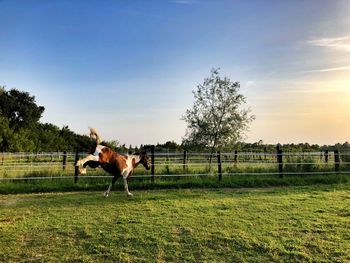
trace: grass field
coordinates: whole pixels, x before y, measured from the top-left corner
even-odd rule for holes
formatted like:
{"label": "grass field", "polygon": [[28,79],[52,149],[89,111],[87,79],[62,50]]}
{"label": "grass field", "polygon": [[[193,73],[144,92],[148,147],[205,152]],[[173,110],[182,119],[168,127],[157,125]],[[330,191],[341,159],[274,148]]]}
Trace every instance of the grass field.
{"label": "grass field", "polygon": [[134,190],[134,197],[128,199],[122,191],[113,191],[108,199],[102,197],[102,192],[81,192],[5,195],[0,195],[0,262],[183,262],[350,262],[350,184],[346,184],[293,187],[241,189],[152,190]]}

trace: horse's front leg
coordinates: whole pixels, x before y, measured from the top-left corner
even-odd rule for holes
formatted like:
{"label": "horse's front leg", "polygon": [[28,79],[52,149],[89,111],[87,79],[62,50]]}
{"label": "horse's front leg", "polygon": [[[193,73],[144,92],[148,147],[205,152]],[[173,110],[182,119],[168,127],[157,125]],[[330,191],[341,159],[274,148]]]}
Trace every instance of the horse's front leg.
{"label": "horse's front leg", "polygon": [[127,194],[127,196],[133,196],[133,194],[129,191],[128,187],[128,183],[127,180],[130,175],[131,177],[132,172],[128,173],[124,173],[123,176],[124,187]]}
{"label": "horse's front leg", "polygon": [[109,186],[107,190],[104,194],[105,197],[108,197],[111,190],[115,183],[119,176],[115,175],[112,180],[112,181]]}

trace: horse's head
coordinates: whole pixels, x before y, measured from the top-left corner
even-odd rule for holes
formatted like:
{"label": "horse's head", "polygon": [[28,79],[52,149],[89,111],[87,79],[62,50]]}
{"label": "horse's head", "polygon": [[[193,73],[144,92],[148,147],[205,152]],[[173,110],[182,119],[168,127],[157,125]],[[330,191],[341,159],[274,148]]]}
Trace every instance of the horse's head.
{"label": "horse's head", "polygon": [[146,152],[141,152],[140,155],[140,160],[139,164],[140,163],[148,170],[150,170],[150,165],[151,167],[150,160],[150,159]]}

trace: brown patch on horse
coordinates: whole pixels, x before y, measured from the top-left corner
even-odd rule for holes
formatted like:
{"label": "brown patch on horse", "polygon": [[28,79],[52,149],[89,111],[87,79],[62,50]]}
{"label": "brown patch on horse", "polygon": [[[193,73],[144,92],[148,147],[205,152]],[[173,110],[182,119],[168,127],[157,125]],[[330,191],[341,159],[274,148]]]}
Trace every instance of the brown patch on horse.
{"label": "brown patch on horse", "polygon": [[100,162],[103,169],[108,172],[115,175],[121,175],[123,170],[127,168],[126,158],[123,156],[106,147],[102,149],[100,154],[99,155]]}
{"label": "brown patch on horse", "polygon": [[99,159],[101,163],[109,163],[113,162],[116,157],[116,153],[107,147],[103,148],[99,154]]}

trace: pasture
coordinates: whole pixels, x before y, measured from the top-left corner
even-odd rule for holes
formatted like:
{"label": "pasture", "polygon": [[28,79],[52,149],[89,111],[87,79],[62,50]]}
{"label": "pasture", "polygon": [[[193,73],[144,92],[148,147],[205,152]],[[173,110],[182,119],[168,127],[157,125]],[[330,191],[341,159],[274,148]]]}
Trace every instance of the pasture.
{"label": "pasture", "polygon": [[295,262],[350,262],[350,184],[345,184],[296,187],[222,189],[142,190],[134,191],[134,197],[128,199],[121,190],[112,192],[109,198],[104,198],[101,192],[82,192],[0,195],[0,262],[126,262]]}

